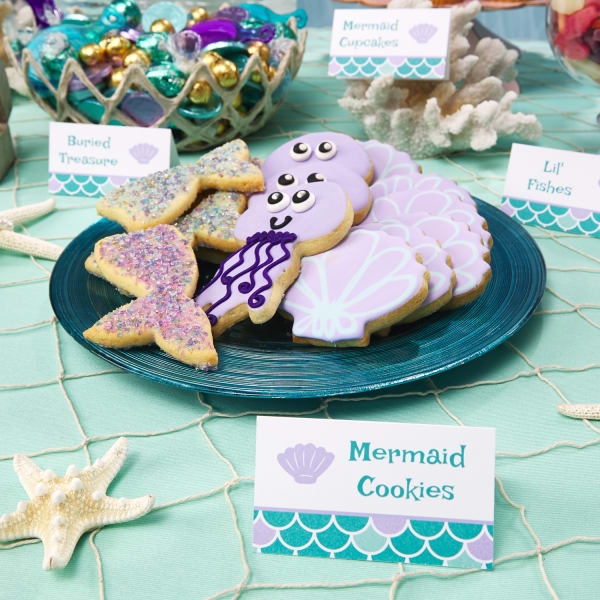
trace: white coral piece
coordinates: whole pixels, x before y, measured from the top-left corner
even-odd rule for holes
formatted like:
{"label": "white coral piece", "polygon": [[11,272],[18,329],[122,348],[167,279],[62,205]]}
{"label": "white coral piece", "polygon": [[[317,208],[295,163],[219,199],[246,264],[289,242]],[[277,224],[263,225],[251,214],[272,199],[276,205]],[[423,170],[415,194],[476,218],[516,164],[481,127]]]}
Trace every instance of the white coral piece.
{"label": "white coral piece", "polygon": [[[369,137],[389,143],[417,158],[434,156],[444,152],[471,149],[480,151],[494,146],[499,136],[516,135],[526,139],[537,139],[542,133],[541,126],[535,115],[511,112],[511,107],[518,94],[503,89],[502,81],[513,81],[516,74],[515,65],[518,55],[516,51],[507,49],[499,39],[482,38],[471,53],[467,36],[482,6],[476,0],[466,5],[452,7],[450,34],[449,63],[449,80],[440,82],[434,81],[401,80],[388,76],[367,80],[349,80],[347,90],[338,103],[361,121]],[[392,0],[388,8],[431,7],[429,0]]]}

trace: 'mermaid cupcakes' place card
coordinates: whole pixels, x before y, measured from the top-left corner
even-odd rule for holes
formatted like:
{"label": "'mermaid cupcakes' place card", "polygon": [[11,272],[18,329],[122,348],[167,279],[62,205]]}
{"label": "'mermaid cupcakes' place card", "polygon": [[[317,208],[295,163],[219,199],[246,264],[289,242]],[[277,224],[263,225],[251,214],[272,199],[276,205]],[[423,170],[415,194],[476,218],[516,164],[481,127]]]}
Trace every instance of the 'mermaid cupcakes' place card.
{"label": "'mermaid cupcakes' place card", "polygon": [[450,9],[416,9],[403,9],[335,10],[333,19],[330,52],[329,75],[341,78],[371,78],[384,75],[391,75],[401,79],[442,80],[447,78]]}
{"label": "'mermaid cupcakes' place card", "polygon": [[104,197],[109,191],[131,179],[135,179],[178,164],[178,158],[170,129],[51,122],[49,126],[49,174],[48,185],[50,193],[56,195],[84,195],[90,197]]}
{"label": "'mermaid cupcakes' place card", "polygon": [[291,555],[414,563],[465,568],[472,567],[491,569],[493,564],[495,429],[398,423],[277,417],[257,417],[253,544],[259,552]]}
{"label": "'mermaid cupcakes' place card", "polygon": [[595,155],[563,150],[513,143],[505,183],[501,209],[506,213],[522,223],[572,233],[600,237],[600,155]]}

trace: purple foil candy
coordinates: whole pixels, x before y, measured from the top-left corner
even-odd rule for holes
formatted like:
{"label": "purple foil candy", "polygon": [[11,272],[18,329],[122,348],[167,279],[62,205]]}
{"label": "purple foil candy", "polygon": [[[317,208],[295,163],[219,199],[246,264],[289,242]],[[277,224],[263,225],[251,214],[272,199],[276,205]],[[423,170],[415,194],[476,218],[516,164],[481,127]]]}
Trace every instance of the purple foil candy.
{"label": "purple foil candy", "polygon": [[120,110],[141,126],[150,126],[156,122],[163,115],[163,111],[159,103],[146,93],[140,92],[135,92],[126,96],[120,106]]}
{"label": "purple foil candy", "polygon": [[38,28],[45,28],[59,23],[63,16],[63,14],[56,6],[53,0],[26,0],[33,12]]}
{"label": "purple foil candy", "polygon": [[266,23],[260,27],[250,28],[245,28],[239,24],[236,23],[237,27],[237,40],[245,43],[253,41],[260,41],[264,43],[270,42],[274,37],[276,33],[276,26],[272,23]]}
{"label": "purple foil candy", "polygon": [[183,31],[176,33],[170,38],[169,42],[171,54],[176,54],[186,61],[193,60],[200,54],[202,46],[203,45],[201,36],[196,32],[192,30],[183,30]]}
{"label": "purple foil candy", "polygon": [[[87,68],[85,71],[92,84],[96,85],[111,74],[112,68],[110,64],[100,64]],[[78,77],[74,76],[69,83],[69,91],[76,91],[85,89],[86,86]]]}
{"label": "purple foil candy", "polygon": [[223,19],[227,19],[238,22],[242,21],[246,19],[250,16],[248,11],[242,7],[236,6],[231,6],[220,10],[216,12],[212,16],[212,18]]}
{"label": "purple foil candy", "polygon": [[120,30],[119,35],[133,43],[137,42],[138,39],[142,32],[138,30],[133,28],[128,29]]}
{"label": "purple foil candy", "polygon": [[223,19],[213,19],[193,24],[186,29],[196,32],[201,38],[203,47],[212,43],[223,41],[229,41],[235,39],[237,35],[237,31],[236,24],[231,21]]}

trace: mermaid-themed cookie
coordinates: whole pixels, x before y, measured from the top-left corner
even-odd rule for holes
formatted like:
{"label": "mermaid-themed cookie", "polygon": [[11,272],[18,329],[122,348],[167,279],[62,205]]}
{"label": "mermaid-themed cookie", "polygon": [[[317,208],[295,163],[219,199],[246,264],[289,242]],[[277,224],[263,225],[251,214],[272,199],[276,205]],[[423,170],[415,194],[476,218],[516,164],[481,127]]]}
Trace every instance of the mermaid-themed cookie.
{"label": "mermaid-themed cookie", "polygon": [[[453,290],[452,299],[442,307],[443,310],[456,308],[472,301],[479,297],[484,291],[491,278],[492,272],[489,264],[490,256],[488,248],[482,244],[480,237],[469,229],[465,223],[456,221],[444,215],[435,215],[414,212],[402,215],[396,218],[398,222],[418,227],[427,235],[437,240],[441,246],[450,256],[456,276],[456,284]],[[385,225],[394,224],[394,220],[381,222]]]}
{"label": "mermaid-themed cookie", "polygon": [[405,322],[412,322],[425,317],[437,311],[451,300],[453,289],[456,283],[456,276],[452,267],[452,261],[449,254],[442,248],[437,240],[427,235],[420,229],[402,220],[403,216],[399,216],[392,221],[381,223],[374,222],[361,224],[360,229],[371,231],[382,231],[399,238],[420,255],[423,265],[431,272],[428,287],[428,295],[419,308],[418,308],[404,319]]}
{"label": "mermaid-themed cookie", "polygon": [[245,243],[236,238],[234,234],[235,227],[240,215],[246,209],[247,203],[245,194],[236,192],[217,191],[206,194],[191,211],[175,221],[174,225],[193,246],[205,246],[226,252],[232,252],[240,248]]}
{"label": "mermaid-themed cookie", "polygon": [[191,299],[197,283],[198,269],[192,248],[179,231],[171,225],[159,225],[139,232],[110,236],[97,242],[94,252],[95,264],[102,276],[137,299],[114,310],[84,332],[86,339],[106,347],[120,348],[155,343],[166,352],[178,360],[202,369],[217,366],[217,355],[213,345],[210,324],[205,314]]}
{"label": "mermaid-themed cookie", "polygon": [[[455,220],[466,223],[473,232],[480,236],[482,243],[491,248],[493,242],[485,220],[478,214],[476,206],[467,191],[459,187],[452,181],[434,174],[422,175],[417,173],[398,176],[380,180],[371,186],[371,190],[373,197],[373,206],[367,220],[372,221],[380,221],[392,219],[395,215],[413,212],[424,212],[447,215]],[[464,199],[465,193],[468,197],[468,201]]]}
{"label": "mermaid-themed cookie", "polygon": [[323,173],[325,169],[329,170],[341,168],[356,173],[368,183],[372,182],[373,174],[373,167],[366,151],[358,141],[345,134],[324,131],[305,135],[294,139],[282,145],[267,157],[263,163],[262,170],[266,180],[294,171],[294,167],[300,165],[314,167],[314,171]]}
{"label": "mermaid-themed cookie", "polygon": [[260,169],[250,161],[249,152],[245,143],[240,140],[234,140],[210,152],[201,158],[197,164],[186,164],[152,174],[129,182],[112,191],[98,202],[97,209],[100,215],[118,222],[128,231],[134,231],[160,224],[173,222],[193,204],[199,192],[205,189],[234,190],[241,192],[252,192],[262,190],[264,183]]}
{"label": "mermaid-themed cookie", "polygon": [[315,165],[311,162],[310,164],[299,163],[289,172],[281,172],[276,177],[278,189],[282,191],[289,187],[306,183],[316,183],[330,181],[339,185],[347,194],[352,205],[354,213],[353,224],[355,225],[363,221],[371,208],[371,193],[368,185],[362,177],[353,171],[338,166],[334,163],[330,164]]}
{"label": "mermaid-themed cookie", "polygon": [[413,161],[408,153],[397,150],[394,146],[374,140],[370,140],[365,142],[360,142],[365,150],[366,150],[373,165],[374,172],[373,177],[373,183],[381,179],[398,175],[404,175],[412,173],[419,173],[420,169],[419,165]]}
{"label": "mermaid-themed cookie", "polygon": [[249,316],[254,323],[262,323],[270,319],[276,311],[286,290],[297,277],[301,257],[326,251],[342,240],[350,228],[353,216],[352,207],[344,191],[337,185],[330,182],[297,184],[282,191],[277,190],[276,180],[271,180],[264,193],[254,195],[250,198],[248,209],[240,216],[235,229],[236,238],[246,239],[246,244],[222,263],[213,278],[200,292],[196,298],[196,304],[204,309],[213,327],[213,334],[217,336],[230,327]]}
{"label": "mermaid-themed cookie", "polygon": [[341,243],[329,251],[303,259],[301,272],[297,280],[286,293],[282,306],[284,312],[292,316],[294,321],[292,330],[295,342],[317,345],[356,346],[368,346],[371,333],[399,322],[420,306],[427,296],[429,274],[427,268],[420,262],[417,251],[398,238],[374,229],[354,228]]}

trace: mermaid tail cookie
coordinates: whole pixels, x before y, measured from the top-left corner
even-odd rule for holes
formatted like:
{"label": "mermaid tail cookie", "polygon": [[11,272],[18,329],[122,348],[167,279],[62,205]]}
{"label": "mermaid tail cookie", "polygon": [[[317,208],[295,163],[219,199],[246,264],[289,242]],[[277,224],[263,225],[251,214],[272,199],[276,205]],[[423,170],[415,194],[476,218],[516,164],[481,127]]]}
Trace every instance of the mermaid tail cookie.
{"label": "mermaid tail cookie", "polygon": [[83,333],[85,338],[102,346],[118,348],[146,345],[154,342],[167,353],[180,361],[201,369],[208,369],[217,365],[217,355],[213,343],[210,324],[204,312],[189,298],[167,292],[154,292],[116,309],[103,317],[94,325]]}

